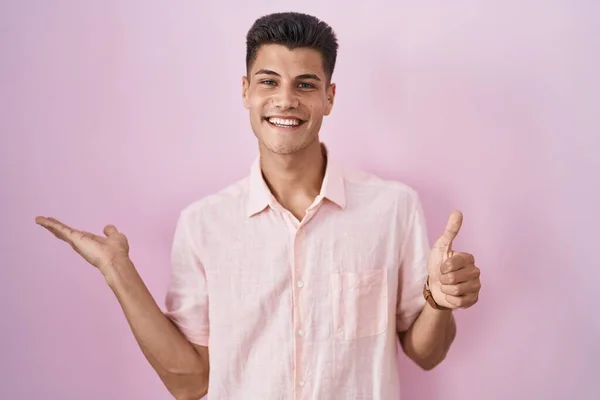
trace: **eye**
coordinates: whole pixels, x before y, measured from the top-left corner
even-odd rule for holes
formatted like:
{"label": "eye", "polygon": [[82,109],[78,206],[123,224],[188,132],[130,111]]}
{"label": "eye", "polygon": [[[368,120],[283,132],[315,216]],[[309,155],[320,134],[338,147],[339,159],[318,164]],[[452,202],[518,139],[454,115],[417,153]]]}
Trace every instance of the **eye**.
{"label": "eye", "polygon": [[303,82],[299,84],[300,87],[304,89],[307,89],[314,88],[314,85],[304,82]]}
{"label": "eye", "polygon": [[260,82],[263,84],[269,86],[275,85],[275,81],[271,80],[264,80]]}

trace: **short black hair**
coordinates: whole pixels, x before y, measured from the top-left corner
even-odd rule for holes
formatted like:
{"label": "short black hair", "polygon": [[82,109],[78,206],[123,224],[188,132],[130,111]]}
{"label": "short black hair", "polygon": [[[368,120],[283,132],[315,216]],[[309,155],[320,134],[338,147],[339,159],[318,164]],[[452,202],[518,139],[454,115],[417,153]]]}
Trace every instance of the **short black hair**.
{"label": "short black hair", "polygon": [[338,45],[336,36],[332,28],[326,23],[311,15],[295,12],[270,13],[256,20],[248,32],[246,38],[246,67],[249,72],[252,64],[256,59],[257,53],[262,45],[271,44],[285,45],[290,50],[297,48],[307,47],[319,51],[323,58],[323,68],[328,80],[330,81],[334,71],[337,55]]}

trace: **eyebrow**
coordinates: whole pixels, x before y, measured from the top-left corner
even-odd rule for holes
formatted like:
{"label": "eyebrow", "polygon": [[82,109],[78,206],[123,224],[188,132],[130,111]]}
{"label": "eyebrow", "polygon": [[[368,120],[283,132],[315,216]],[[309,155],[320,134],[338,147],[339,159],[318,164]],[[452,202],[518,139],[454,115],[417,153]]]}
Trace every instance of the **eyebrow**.
{"label": "eyebrow", "polygon": [[[305,73],[307,74],[302,74],[297,76],[296,79],[310,79],[318,81],[322,81],[321,80],[316,74]],[[266,75],[271,75],[275,76],[280,77],[280,74],[279,74],[274,71],[266,69],[260,69],[254,74],[257,75],[263,74]]]}

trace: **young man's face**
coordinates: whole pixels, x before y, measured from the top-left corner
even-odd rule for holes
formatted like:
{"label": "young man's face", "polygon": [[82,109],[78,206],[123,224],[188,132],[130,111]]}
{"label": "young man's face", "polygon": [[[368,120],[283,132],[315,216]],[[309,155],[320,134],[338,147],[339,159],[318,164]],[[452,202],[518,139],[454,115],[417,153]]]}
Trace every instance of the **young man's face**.
{"label": "young man's face", "polygon": [[259,50],[255,61],[248,72],[248,76],[243,78],[243,99],[245,108],[249,110],[251,126],[262,147],[277,154],[291,154],[305,148],[319,138],[319,132],[323,117],[330,114],[335,94],[335,85],[328,83],[323,67],[323,58],[318,51],[308,48],[289,50],[283,45],[263,45]]}

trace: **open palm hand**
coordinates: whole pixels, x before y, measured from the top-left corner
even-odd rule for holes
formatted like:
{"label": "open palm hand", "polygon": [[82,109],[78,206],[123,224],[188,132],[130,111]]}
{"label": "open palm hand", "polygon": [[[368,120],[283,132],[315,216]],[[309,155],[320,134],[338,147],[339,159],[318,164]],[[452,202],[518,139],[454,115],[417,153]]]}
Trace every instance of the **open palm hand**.
{"label": "open palm hand", "polygon": [[118,231],[113,225],[107,225],[104,229],[105,236],[100,236],[87,232],[74,229],[59,221],[54,218],[48,217],[36,217],[36,223],[45,228],[52,233],[59,239],[67,243],[89,263],[97,268],[104,274],[111,266],[116,264],[118,261],[129,258],[129,245],[126,236]]}

